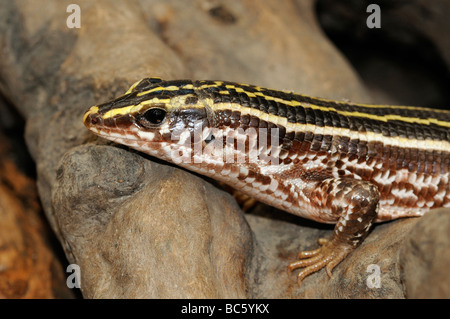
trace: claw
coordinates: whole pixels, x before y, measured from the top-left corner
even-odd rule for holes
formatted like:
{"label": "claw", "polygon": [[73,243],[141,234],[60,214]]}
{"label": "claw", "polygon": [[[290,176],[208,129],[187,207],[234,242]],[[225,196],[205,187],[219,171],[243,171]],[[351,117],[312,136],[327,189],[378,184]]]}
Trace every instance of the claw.
{"label": "claw", "polygon": [[294,269],[307,267],[301,270],[297,276],[299,286],[303,279],[309,275],[325,267],[328,275],[331,278],[333,268],[336,266],[351,252],[352,248],[346,245],[335,243],[326,239],[321,238],[318,241],[321,246],[320,248],[309,251],[303,251],[298,254],[298,258],[301,259],[290,264],[288,267],[289,272],[293,271]]}

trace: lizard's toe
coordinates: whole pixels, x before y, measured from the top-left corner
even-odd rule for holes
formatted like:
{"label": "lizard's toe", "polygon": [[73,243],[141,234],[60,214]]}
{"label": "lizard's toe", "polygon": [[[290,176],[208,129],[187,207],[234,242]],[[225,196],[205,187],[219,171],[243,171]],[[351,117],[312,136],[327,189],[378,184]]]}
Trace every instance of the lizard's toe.
{"label": "lizard's toe", "polygon": [[333,268],[341,262],[351,251],[353,247],[339,243],[335,243],[333,240],[319,239],[319,244],[322,246],[317,249],[309,251],[303,251],[298,254],[299,260],[292,263],[288,266],[288,270],[291,271],[298,268],[303,268],[297,276],[299,286],[305,277],[326,267],[327,274],[331,277]]}

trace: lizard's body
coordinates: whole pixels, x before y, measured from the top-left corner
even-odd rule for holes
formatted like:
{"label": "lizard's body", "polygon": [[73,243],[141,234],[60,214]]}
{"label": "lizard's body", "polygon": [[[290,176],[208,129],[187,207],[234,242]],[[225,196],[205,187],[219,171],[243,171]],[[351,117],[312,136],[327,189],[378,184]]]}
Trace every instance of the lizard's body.
{"label": "lizard's body", "polygon": [[[321,222],[337,224],[331,241],[322,240],[320,249],[299,254],[300,260],[290,265],[290,269],[305,267],[298,276],[299,282],[307,275],[327,265],[328,274],[354,248],[362,242],[373,222],[421,215],[433,208],[450,206],[449,176],[450,172],[450,112],[416,107],[397,107],[355,104],[319,99],[297,94],[266,89],[254,86],[220,81],[163,81],[154,77],[136,82],[125,95],[113,101],[91,108],[84,117],[85,126],[98,135],[219,180],[261,201],[294,214]],[[224,153],[210,152],[214,147],[223,145]],[[228,144],[226,136],[237,142]],[[266,139],[267,147],[259,147]]]}

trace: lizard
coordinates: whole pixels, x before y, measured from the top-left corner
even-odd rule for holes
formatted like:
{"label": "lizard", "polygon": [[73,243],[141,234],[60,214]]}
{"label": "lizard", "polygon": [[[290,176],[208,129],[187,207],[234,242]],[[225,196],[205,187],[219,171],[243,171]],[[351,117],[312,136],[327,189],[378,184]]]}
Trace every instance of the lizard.
{"label": "lizard", "polygon": [[325,267],[330,278],[333,269],[367,237],[373,223],[407,217],[420,216],[436,207],[450,207],[449,175],[450,171],[450,111],[421,107],[360,104],[318,98],[286,91],[273,90],[253,85],[222,81],[165,80],[151,76],[135,82],[125,94],[111,101],[90,107],[84,115],[83,122],[90,131],[99,136],[220,181],[257,200],[298,216],[323,223],[336,224],[330,239],[320,238],[318,249],[300,252],[297,260],[288,265],[289,272],[302,267],[297,276],[298,284],[307,276]]}

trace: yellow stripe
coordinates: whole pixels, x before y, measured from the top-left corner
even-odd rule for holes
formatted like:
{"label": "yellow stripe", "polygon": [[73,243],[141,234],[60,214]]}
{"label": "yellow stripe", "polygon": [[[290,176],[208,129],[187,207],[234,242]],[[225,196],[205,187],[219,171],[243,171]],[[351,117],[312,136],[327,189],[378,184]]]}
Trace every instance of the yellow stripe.
{"label": "yellow stripe", "polygon": [[137,94],[137,96],[141,96],[157,91],[176,91],[181,89],[177,86],[173,86],[163,87],[160,86],[146,91],[143,91]]}
{"label": "yellow stripe", "polygon": [[[149,100],[145,100],[140,103],[136,105],[130,105],[119,108],[109,110],[102,115],[103,119],[114,117],[118,115],[124,115],[130,113],[136,113],[141,111],[143,107],[148,105],[155,104],[164,104],[165,107],[169,112],[174,109],[178,109],[184,106],[184,100],[190,96],[195,96],[192,94],[182,95],[176,96],[172,98],[162,99],[156,97]],[[188,105],[189,108],[204,107],[201,103],[196,104],[198,105],[192,104]],[[96,106],[94,107],[96,108],[95,112],[98,112],[98,107]],[[94,114],[94,111],[90,112]]]}
{"label": "yellow stripe", "polygon": [[[447,141],[440,141],[422,140],[399,137],[389,137],[385,136],[380,133],[370,132],[361,132],[353,131],[349,129],[329,126],[319,127],[323,132],[320,134],[336,136],[348,136],[353,139],[358,139],[366,141],[378,141],[389,145],[401,147],[416,147],[423,149],[445,151],[450,152],[450,143]],[[309,131],[314,132],[318,127],[312,124],[289,123],[286,118],[263,112],[257,109],[245,107],[237,103],[215,103],[210,99],[204,100],[213,111],[220,110],[226,110],[239,111],[243,114],[254,115],[262,120],[285,126],[287,132],[298,131]]]}
{"label": "yellow stripe", "polygon": [[[353,105],[357,107],[376,108],[392,108],[393,106],[387,105],[383,105],[354,103],[350,103],[327,99],[314,97],[314,99],[326,102],[328,103],[345,104]],[[262,92],[253,93],[245,91],[240,87],[230,84],[225,87],[229,89],[234,89],[238,92],[245,93],[250,96],[254,94],[268,99],[269,100],[275,100],[276,98],[271,97],[266,95]],[[444,113],[448,112],[447,110],[437,109],[432,109],[423,107],[411,106],[394,106],[396,109],[416,110],[428,111],[431,110],[434,112],[440,112]],[[290,101],[281,99],[278,99],[275,101],[280,101],[285,104],[293,106],[300,105],[305,106],[298,102],[294,100]],[[283,90],[279,92],[281,92],[296,95],[302,97],[310,97],[308,96],[302,95],[291,91]],[[262,88],[258,86],[252,86],[252,88],[258,91],[262,91]],[[246,86],[248,87],[252,85],[247,84],[243,84],[239,83],[238,86]],[[206,87],[213,87],[216,85],[209,85]],[[265,89],[271,91],[275,90]]]}
{"label": "yellow stripe", "polygon": [[[332,111],[345,116],[361,117],[386,122],[390,120],[396,120],[411,123],[415,123],[429,125],[432,123],[441,126],[450,127],[450,122],[443,121],[433,118],[424,119],[413,117],[407,117],[393,114],[383,115],[375,115],[362,112],[354,112],[338,110],[332,107],[325,107],[307,103],[302,103],[295,100],[285,100],[280,98],[267,95],[262,92],[255,92],[255,93],[246,91],[241,87],[230,84],[224,85],[228,89],[233,89],[239,93],[245,93],[247,96],[252,97],[260,96],[267,100],[274,101],[293,107],[302,106],[302,107],[320,110],[326,112]],[[382,105],[358,104],[349,104],[356,107],[379,108],[392,108],[392,106]],[[417,110],[421,110],[425,111],[431,109],[427,108],[408,106],[394,106],[398,109]],[[344,104],[344,102],[315,98],[315,99],[330,103]],[[215,87],[215,84],[210,84],[201,86],[200,89],[205,88]],[[438,110],[432,109],[432,111],[443,112],[449,112],[444,110]],[[225,91],[220,91],[219,94],[230,94]],[[284,93],[290,93],[295,95],[299,95],[291,92],[284,91]],[[262,88],[254,87],[255,89],[259,90]],[[249,86],[242,84],[238,84],[244,86]]]}
{"label": "yellow stripe", "polygon": [[[446,127],[450,127],[450,122],[442,121],[434,118],[424,119],[413,117],[406,117],[398,115],[393,114],[385,115],[376,115],[360,112],[342,111],[332,107],[326,107],[318,106],[313,104],[301,103],[295,100],[287,101],[282,99],[261,94],[264,98],[286,104],[294,107],[297,106],[301,106],[306,108],[317,109],[322,111],[327,112],[333,111],[344,116],[359,117],[367,118],[380,121],[386,122],[390,120],[396,120],[411,123],[415,123],[428,125],[432,123],[437,125]],[[418,109],[411,107],[404,107],[410,109]]]}
{"label": "yellow stripe", "polygon": [[[225,84],[226,89],[233,89],[239,93],[243,93],[251,97],[260,96],[267,100],[281,103],[293,107],[302,107],[320,110],[324,112],[335,112],[341,115],[351,117],[358,117],[371,119],[385,122],[392,120],[429,125],[433,123],[439,126],[450,127],[450,122],[443,121],[433,118],[423,119],[415,117],[409,117],[392,114],[382,115],[376,115],[358,111],[347,111],[339,110],[333,107],[318,106],[314,104],[302,103],[296,100],[285,100],[281,98],[267,95],[260,91],[255,93],[246,91],[244,88],[231,84]],[[127,106],[110,110],[103,115],[104,118],[112,117],[126,114],[130,112],[138,112],[142,107],[153,103],[158,104],[165,104],[168,109],[180,107],[180,105],[177,106],[171,105],[171,99],[162,99],[154,98],[142,102],[135,106]],[[181,88],[173,85],[166,87],[159,86],[149,90],[138,93],[137,96],[145,95],[157,91],[177,91]],[[205,84],[196,89],[200,89],[199,90],[212,87],[224,86],[224,82],[215,80],[214,84]],[[391,108],[391,106],[362,104],[352,104],[356,107],[379,108]],[[414,110],[430,110],[426,108],[404,106],[395,106],[395,108]],[[279,122],[284,117],[278,117],[269,113],[270,118]],[[246,107],[236,103],[232,108],[240,110]],[[133,84],[127,92],[130,93],[142,80]],[[317,99],[329,103],[345,103],[343,102],[335,101],[323,99]],[[186,84],[182,89],[194,89],[193,84]],[[230,94],[225,90],[218,93],[220,94]],[[262,88],[252,86],[256,91]],[[266,116],[262,111],[260,117]],[[237,85],[249,86],[250,85],[238,84]],[[253,114],[255,109],[250,109]],[[445,112],[444,110],[432,110]],[[187,107],[194,107],[192,104]]]}
{"label": "yellow stripe", "polygon": [[[424,119],[411,117],[405,117],[393,114],[380,116],[366,113],[358,112],[339,111],[333,108],[327,108],[324,110],[330,111],[334,111],[342,115],[347,116],[363,117],[372,119],[380,121],[386,122],[390,120],[396,120],[405,122],[422,124],[429,125],[433,123],[437,125],[446,127],[450,127],[450,122],[441,121],[433,118]],[[314,105],[311,105],[311,108],[315,109],[316,108],[323,110],[325,109]]]}
{"label": "yellow stripe", "polygon": [[[450,128],[450,122],[443,121],[433,118],[424,119],[413,117],[407,117],[393,114],[385,115],[376,115],[360,112],[343,111],[332,107],[326,107],[318,106],[313,104],[301,103],[295,100],[290,100],[290,101],[275,97],[265,95],[261,92],[254,93],[245,91],[241,88],[237,88],[237,92],[244,93],[251,97],[260,96],[268,100],[272,100],[287,105],[294,107],[301,106],[307,108],[315,109],[327,112],[335,112],[344,116],[368,118],[374,120],[386,122],[392,120],[429,125],[432,123],[441,126]],[[113,117],[117,115],[123,115],[129,112],[138,112],[144,105],[155,104],[165,104],[168,109],[176,108],[170,104],[171,99],[166,99],[152,98],[154,99],[144,101],[135,106],[127,106],[120,108],[110,110],[103,115],[104,118]],[[170,91],[179,90],[179,88],[175,86],[165,87],[158,87],[148,91],[139,93],[138,96],[159,90],[166,90]],[[218,92],[221,94],[230,94],[226,91]],[[278,117],[271,114],[270,117]],[[193,105],[189,105],[188,107],[193,107]],[[416,108],[410,107],[413,109],[418,109]]]}
{"label": "yellow stripe", "polygon": [[143,81],[143,80],[143,79],[136,82],[127,90],[125,94],[128,94],[132,92],[137,85]]}
{"label": "yellow stripe", "polygon": [[[429,125],[432,123],[441,126],[450,127],[450,122],[443,121],[432,118],[424,119],[413,117],[407,117],[393,114],[383,115],[376,115],[360,112],[352,112],[339,110],[333,107],[325,107],[307,103],[302,103],[295,100],[286,100],[276,97],[266,95],[262,92],[255,92],[257,93],[248,92],[239,87],[235,87],[234,85],[226,85],[226,88],[231,89],[235,89],[237,92],[246,94],[250,97],[260,96],[268,100],[274,101],[293,107],[301,106],[307,108],[315,109],[327,112],[333,111],[344,116],[361,117],[386,122],[390,120],[396,120],[411,123],[415,123]],[[390,106],[374,105],[356,104],[352,105],[357,106],[379,108],[393,108]],[[400,108],[414,110],[431,110],[426,108],[411,107],[405,106],[395,106],[395,108]],[[342,103],[334,101],[322,100],[335,103]]]}
{"label": "yellow stripe", "polygon": [[214,84],[204,84],[196,88],[199,89],[203,89],[213,87],[223,86],[224,83],[221,81],[214,81]]}
{"label": "yellow stripe", "polygon": [[[170,99],[164,99],[154,98],[150,100],[148,100],[142,101],[142,102],[136,105],[126,106],[120,108],[112,109],[106,112],[102,115],[103,120],[104,119],[117,116],[118,115],[126,115],[124,114],[139,112],[144,106],[152,104],[165,104],[166,106],[170,106]],[[98,108],[97,106],[97,110],[98,112]]]}
{"label": "yellow stripe", "polygon": [[193,84],[187,84],[183,86],[182,89],[189,89],[193,90],[194,88]]}
{"label": "yellow stripe", "polygon": [[[350,103],[350,105],[353,105],[358,107],[373,108],[391,108],[411,110],[431,111],[436,112],[445,113],[449,112],[447,110],[439,109],[432,109],[423,107],[411,106],[397,106],[385,105],[367,104],[363,104],[359,103],[355,104]],[[315,99],[326,102],[330,103],[343,104],[347,104],[349,103],[339,101],[331,100],[320,98],[315,98]]]}

